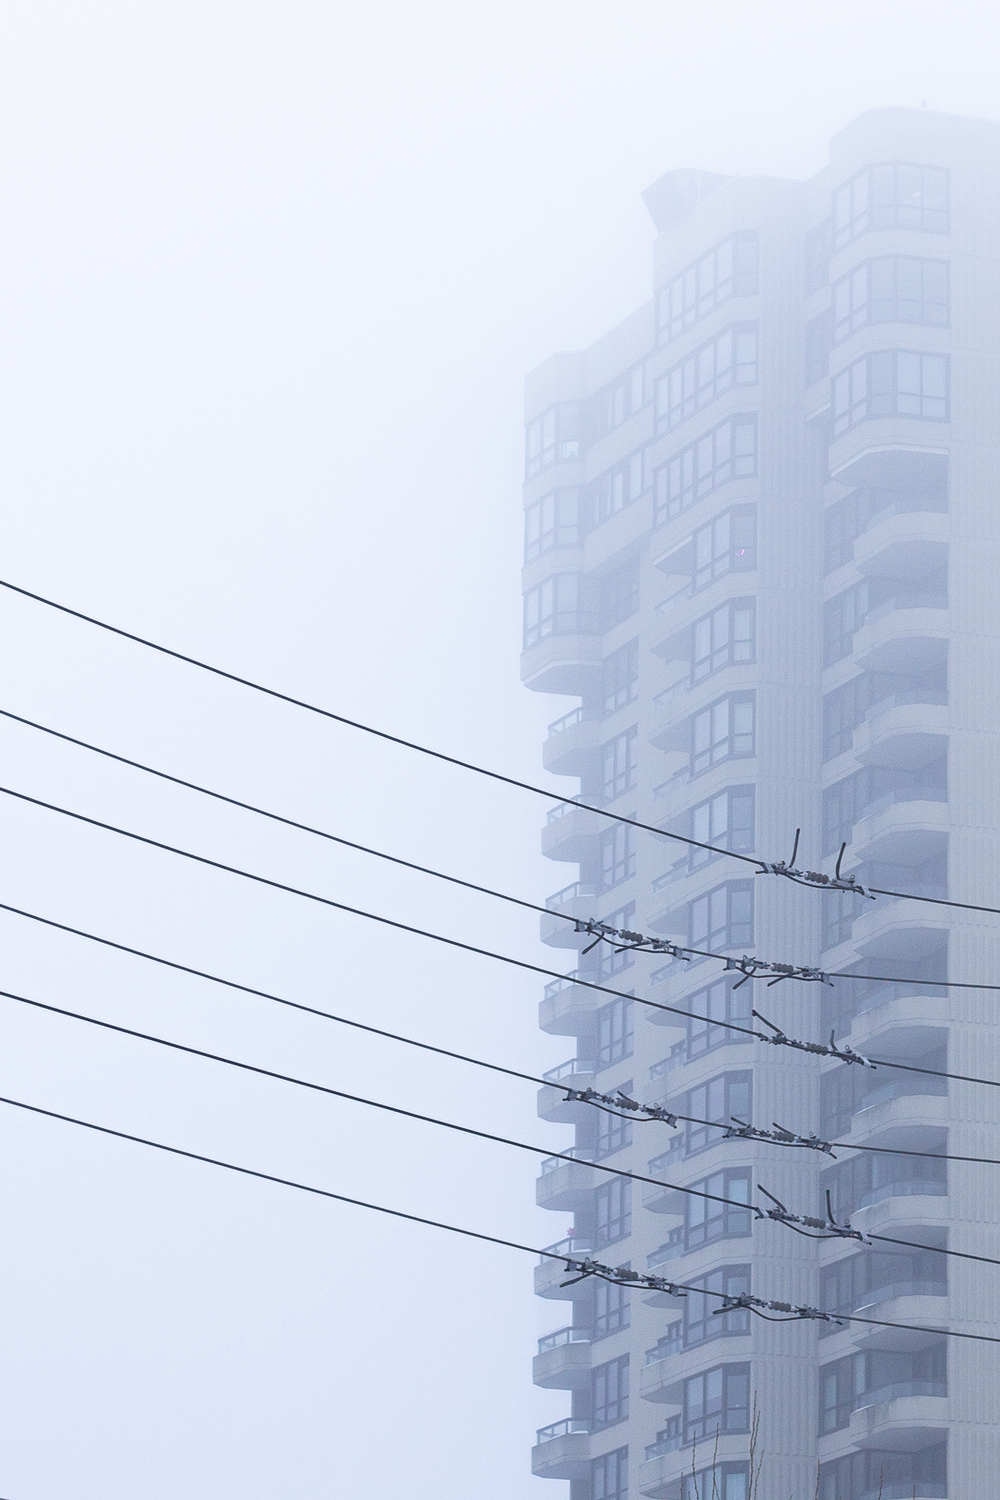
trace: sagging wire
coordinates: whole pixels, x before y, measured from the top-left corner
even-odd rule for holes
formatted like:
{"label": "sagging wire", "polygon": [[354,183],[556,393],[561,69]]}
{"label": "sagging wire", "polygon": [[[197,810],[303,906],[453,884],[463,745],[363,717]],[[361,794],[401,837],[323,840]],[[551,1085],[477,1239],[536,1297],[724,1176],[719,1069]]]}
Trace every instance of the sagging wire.
{"label": "sagging wire", "polygon": [[874,1070],[879,1066],[876,1062],[848,1047],[838,1047],[835,1041],[835,1032],[831,1031],[830,1042],[827,1044],[802,1041],[789,1037],[757,1010],[753,1009],[751,1014],[771,1029],[772,1035],[759,1038],[777,1046],[785,1046],[819,1056],[831,1056],[846,1064],[853,1064]]}

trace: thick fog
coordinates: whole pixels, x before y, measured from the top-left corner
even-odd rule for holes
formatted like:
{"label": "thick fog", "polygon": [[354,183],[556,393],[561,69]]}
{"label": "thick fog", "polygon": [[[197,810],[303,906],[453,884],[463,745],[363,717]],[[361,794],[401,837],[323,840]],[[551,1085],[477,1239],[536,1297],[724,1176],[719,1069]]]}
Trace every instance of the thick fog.
{"label": "thick fog", "polygon": [[[516,776],[539,780],[542,726],[564,708],[518,686],[522,375],[554,350],[585,345],[649,296],[650,225],[639,192],[669,167],[802,177],[822,166],[828,136],[867,107],[893,103],[1000,118],[993,5],[736,3],[510,0],[507,4],[83,3],[13,0],[0,13],[0,577],[299,696]],[[560,1315],[531,1297],[531,1257],[258,1182],[0,1105],[0,1492],[9,1500],[240,1500],[548,1495],[528,1469],[534,1427],[566,1414],[566,1393],[531,1387],[533,1339]],[[355,840],[536,900],[561,880],[537,853],[544,802],[247,692],[0,590],[0,707]],[[538,977],[210,870],[4,795],[0,901],[254,986],[532,1072],[562,1061],[570,1044],[537,1032]],[[220,1067],[1,999],[0,1094],[184,1148],[531,1245],[550,1243],[562,1226],[533,1207],[535,1156]],[[432,1058],[0,913],[3,989],[557,1150],[570,1134],[537,1121],[533,1085]],[[2,721],[2,785],[399,920],[546,965],[535,916],[272,825]]]}

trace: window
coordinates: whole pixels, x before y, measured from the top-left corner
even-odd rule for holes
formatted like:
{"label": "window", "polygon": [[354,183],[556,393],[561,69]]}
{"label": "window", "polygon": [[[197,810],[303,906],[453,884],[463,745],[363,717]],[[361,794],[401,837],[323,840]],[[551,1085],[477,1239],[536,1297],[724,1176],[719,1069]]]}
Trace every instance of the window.
{"label": "window", "polygon": [[553,490],[525,509],[525,562],[529,562],[548,551],[577,545],[582,541],[585,530],[583,505],[581,491],[574,489]]}
{"label": "window", "polygon": [[943,759],[913,771],[889,766],[865,766],[823,791],[823,854],[836,853],[842,843],[850,842],[855,822],[884,808],[903,801],[947,801],[947,762]]}
{"label": "window", "polygon": [[671,430],[733,386],[757,384],[758,337],[756,323],[732,325],[659,378],[656,383],[656,428],[658,432]]}
{"label": "window", "polygon": [[595,1284],[593,1340],[597,1341],[615,1332],[620,1331],[630,1326],[630,1289],[623,1285],[597,1280]]}
{"label": "window", "polygon": [[872,492],[860,490],[852,493],[826,511],[824,518],[824,572],[828,573],[853,560],[855,540],[866,531],[877,508],[877,503]]}
{"label": "window", "polygon": [[944,1339],[916,1350],[873,1350],[851,1354],[820,1368],[819,1434],[822,1435],[848,1426],[852,1410],[902,1396],[947,1396],[946,1343]]}
{"label": "window", "polygon": [[603,831],[600,837],[601,859],[601,890],[608,890],[633,877],[636,870],[635,829],[627,824],[616,823]]}
{"label": "window", "polygon": [[696,683],[728,665],[753,662],[755,658],[755,602],[749,598],[727,602],[695,622],[692,628],[692,682]]}
{"label": "window", "polygon": [[628,1447],[623,1447],[591,1461],[591,1484],[590,1493],[593,1500],[628,1500]]}
{"label": "window", "polygon": [[715,1120],[723,1123],[717,1126],[690,1123],[686,1126],[685,1145],[686,1155],[692,1155],[715,1144],[724,1137],[725,1125],[734,1118],[748,1124],[752,1106],[752,1075],[748,1070],[723,1074],[686,1093],[683,1113],[701,1120]]}
{"label": "window", "polygon": [[757,429],[755,415],[744,415],[728,419],[688,446],[657,470],[654,476],[655,496],[655,524],[659,525],[677,515],[730,479],[755,476],[757,471]]}
{"label": "window", "polygon": [[852,748],[854,730],[863,722],[868,705],[870,680],[866,674],[854,678],[823,697],[823,758],[824,762]]}
{"label": "window", "polygon": [[602,709],[606,716],[634,701],[638,694],[639,662],[639,639],[633,639],[604,659],[602,665]]}
{"label": "window", "polygon": [[866,168],[833,194],[833,246],[838,249],[866,231],[882,229],[911,229],[935,233],[948,233],[948,173],[942,169],[906,164],[885,164]]}
{"label": "window", "polygon": [[949,416],[949,369],[947,356],[903,351],[880,351],[866,356],[835,376],[832,383],[833,431],[836,436],[865,419],[890,416],[909,416],[938,421],[947,421]]}
{"label": "window", "polygon": [[848,941],[852,938],[854,920],[865,914],[868,904],[864,898],[848,893],[831,893],[824,900],[821,906],[821,917],[822,931],[821,944],[824,951]]}
{"label": "window", "polygon": [[934,1238],[934,1248],[891,1251],[870,1249],[843,1259],[820,1269],[820,1306],[829,1311],[850,1312],[894,1296],[909,1295],[947,1295],[947,1257],[939,1252],[946,1248],[943,1235],[939,1233]]}
{"label": "window", "polygon": [[[947,1194],[947,1161],[933,1156],[922,1158],[861,1155],[841,1162],[820,1174],[819,1213],[826,1214],[826,1194],[828,1190],[835,1215],[841,1221],[861,1208],[891,1197],[916,1196],[939,1196]],[[923,1149],[933,1152],[947,1152],[947,1134],[935,1132]]]}
{"label": "window", "polygon": [[685,1381],[683,1389],[683,1428],[685,1445],[708,1438],[714,1438],[717,1433],[749,1432],[750,1406],[750,1367],[748,1363],[720,1365]]}
{"label": "window", "polygon": [[683,1475],[681,1483],[681,1500],[750,1500],[750,1486],[749,1463],[740,1461],[718,1464]]}
{"label": "window", "polygon": [[635,555],[601,578],[601,629],[605,632],[609,631],[639,610],[639,556]]}
{"label": "window", "polygon": [[751,1174],[748,1168],[736,1168],[718,1172],[689,1185],[697,1191],[710,1195],[703,1198],[688,1196],[685,1203],[684,1243],[687,1250],[728,1238],[742,1238],[751,1234],[751,1215],[750,1208]]}
{"label": "window", "polygon": [[637,450],[626,459],[608,470],[597,479],[592,488],[596,523],[600,524],[609,519],[639,497],[643,490],[643,450]]}
{"label": "window", "polygon": [[586,634],[595,633],[599,622],[595,612],[585,606],[584,580],[577,573],[561,573],[552,576],[524,595],[524,614],[523,643],[526,650],[550,636],[581,633]]}
{"label": "window", "polygon": [[912,1495],[943,1497],[947,1496],[947,1442],[942,1441],[918,1450],[898,1449],[881,1450],[866,1448],[820,1465],[818,1500],[869,1500],[876,1500],[880,1494],[883,1500],[909,1500]]}
{"label": "window", "polygon": [[827,311],[807,322],[805,329],[805,382],[808,387],[824,377],[828,371],[828,356],[830,345],[830,319]]}
{"label": "window", "polygon": [[637,779],[638,759],[638,737],[637,726],[632,726],[602,746],[602,797],[605,802],[611,801],[635,787]]}
{"label": "window", "polygon": [[629,1356],[625,1355],[595,1367],[591,1373],[592,1405],[592,1432],[626,1420],[629,1412]]}
{"label": "window", "polygon": [[739,1309],[722,1314],[718,1313],[719,1295],[736,1296],[750,1292],[750,1266],[744,1264],[723,1267],[686,1283],[691,1289],[684,1303],[683,1338],[685,1348],[695,1347],[719,1337],[746,1335],[750,1328],[750,1314],[748,1309]]}
{"label": "window", "polygon": [[805,275],[805,291],[809,294],[827,285],[832,239],[832,220],[826,220],[807,232],[804,245]]}
{"label": "window", "polygon": [[657,294],[657,332],[660,343],[674,339],[731,297],[753,295],[758,292],[758,236],[754,230],[731,235],[669,281]]}
{"label": "window", "polygon": [[637,364],[596,393],[590,400],[595,439],[599,439],[619,426],[644,405],[644,380],[642,364]]}
{"label": "window", "polygon": [[600,1069],[632,1056],[634,1036],[633,1031],[633,1001],[628,998],[619,998],[600,1008],[597,1013],[597,1061]]}
{"label": "window", "polygon": [[[619,950],[609,943],[601,943],[598,950],[599,956],[597,970],[599,979],[608,978],[635,964],[634,951],[630,949]],[[635,903],[631,902],[602,918],[605,923],[619,931],[628,931],[634,923]]]}
{"label": "window", "polygon": [[[632,1120],[619,1115],[602,1111],[598,1113],[595,1159],[599,1160],[631,1145],[632,1139]],[[634,1081],[630,1079],[621,1083],[619,1087],[624,1094],[631,1097]]]}
{"label": "window", "polygon": [[[691,837],[702,843],[708,843],[737,852],[748,852],[754,848],[754,787],[728,788],[697,806],[691,812]],[[690,852],[690,867],[694,869],[712,861],[715,856],[710,850],[693,847]]]}
{"label": "window", "polygon": [[602,1247],[628,1237],[631,1232],[631,1183],[629,1179],[617,1178],[600,1186],[595,1192],[595,1247]]}
{"label": "window", "polygon": [[529,423],[526,430],[526,477],[531,478],[553,463],[578,459],[581,455],[579,436],[579,402],[566,402],[553,406]]}
{"label": "window", "polygon": [[949,264],[945,261],[906,256],[882,256],[863,263],[833,286],[833,342],[838,343],[860,328],[871,323],[898,322],[947,327],[949,320]]}
{"label": "window", "polygon": [[751,947],[754,941],[754,886],[750,881],[731,881],[717,887],[703,896],[689,903],[688,913],[689,947],[710,951]]}
{"label": "window", "polygon": [[863,579],[824,604],[823,611],[824,644],[823,665],[829,667],[851,653],[855,633],[864,622],[869,605],[867,580]]}
{"label": "window", "polygon": [[733,571],[750,571],[757,567],[757,550],[756,546],[757,516],[756,506],[742,506],[729,509],[693,533],[692,584],[694,592],[705,587],[716,579]]}
{"label": "window", "polygon": [[703,1055],[723,1045],[744,1040],[741,1034],[729,1030],[724,1023],[729,1020],[745,1025],[751,1018],[752,987],[748,984],[736,990],[731,982],[722,979],[688,997],[684,1002],[684,1008],[697,1014],[697,1018],[688,1018],[687,1026],[686,1057],[690,1060]]}
{"label": "window", "polygon": [[729,694],[692,716],[691,775],[698,774],[727,759],[752,757],[755,753],[755,695],[751,693]]}

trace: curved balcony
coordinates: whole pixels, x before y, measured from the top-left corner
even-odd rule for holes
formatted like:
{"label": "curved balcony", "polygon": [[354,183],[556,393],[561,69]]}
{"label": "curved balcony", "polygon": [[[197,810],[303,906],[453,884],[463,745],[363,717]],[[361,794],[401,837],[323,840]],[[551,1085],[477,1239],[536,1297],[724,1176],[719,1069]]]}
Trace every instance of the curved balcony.
{"label": "curved balcony", "polygon": [[521,657],[521,679],[524,686],[534,691],[583,697],[596,687],[599,680],[603,650],[602,639],[598,634],[582,633],[551,634],[523,651]]}
{"label": "curved balcony", "polygon": [[570,802],[562,802],[549,809],[546,821],[541,833],[541,851],[544,857],[554,860],[579,863],[589,855],[594,847],[594,842],[608,823],[600,815],[575,806]]}
{"label": "curved balcony", "polygon": [[603,991],[577,983],[578,979],[591,976],[590,970],[584,975],[577,969],[560,978],[549,981],[544,988],[543,999],[539,1007],[539,1026],[541,1030],[557,1035],[582,1036],[589,1034],[595,1023],[595,1013],[610,998]]}
{"label": "curved balcony", "polygon": [[534,1270],[534,1295],[549,1299],[572,1300],[578,1297],[590,1297],[590,1283],[577,1281],[568,1286],[563,1284],[571,1279],[574,1273],[568,1270],[564,1261],[555,1257],[560,1256],[583,1258],[593,1253],[594,1245],[590,1239],[574,1236],[555,1243],[547,1248],[549,1253],[541,1256]]}
{"label": "curved balcony", "polygon": [[852,650],[855,661],[866,669],[907,674],[916,676],[942,665],[947,657],[950,622],[946,597],[943,593],[906,591],[898,596],[887,599],[870,611],[853,637]]}
{"label": "curved balcony", "polygon": [[952,1222],[946,1183],[928,1178],[885,1183],[862,1197],[851,1212],[852,1223],[869,1233],[888,1231],[898,1234],[901,1229],[946,1228]]}
{"label": "curved balcony", "polygon": [[545,915],[540,918],[540,940],[551,946],[580,949],[594,940],[585,932],[578,933],[574,927],[575,919],[588,920],[596,916],[595,903],[598,894],[595,887],[579,882],[575,882],[546,898],[546,906],[553,915]]}
{"label": "curved balcony", "polygon": [[[645,1459],[639,1470],[638,1489],[640,1494],[650,1500],[678,1500],[682,1476],[691,1472],[691,1452],[685,1449],[679,1418],[669,1420],[655,1442],[645,1447]],[[717,1457],[719,1464],[746,1459],[748,1437],[723,1434],[717,1439],[706,1440],[698,1446],[699,1460],[708,1453],[707,1463]]]}
{"label": "curved balcony", "polygon": [[939,512],[890,510],[874,518],[871,526],[854,542],[854,560],[861,573],[882,577],[915,580],[946,564],[950,527],[949,515]]}
{"label": "curved balcony", "polygon": [[892,1130],[901,1132],[928,1127],[941,1127],[948,1122],[949,1110],[946,1088],[933,1092],[930,1086],[936,1082],[946,1086],[946,1080],[926,1079],[919,1086],[920,1092],[904,1092],[906,1086],[893,1083],[883,1084],[860,1104],[852,1119],[849,1132],[835,1132],[845,1145],[855,1141],[868,1142],[873,1134]]}
{"label": "curved balcony", "polygon": [[914,786],[897,788],[865,807],[862,816],[854,823],[851,836],[853,858],[858,861],[919,866],[929,862],[942,851],[950,829],[946,787],[918,783]]}
{"label": "curved balcony", "polygon": [[846,1034],[847,1044],[863,1055],[883,1051],[891,1046],[898,1050],[899,1041],[912,1029],[937,1028],[946,1027],[951,1018],[951,1004],[944,985],[939,989],[909,987],[902,983],[895,987],[879,986],[866,996],[855,1013],[850,1029]]}
{"label": "curved balcony", "polygon": [[914,689],[912,693],[895,694],[873,704],[853,734],[853,751],[859,761],[906,770],[916,770],[944,757],[950,725],[950,713],[945,692],[933,693],[928,689]]}
{"label": "curved balcony", "polygon": [[588,1475],[590,1462],[590,1427],[589,1422],[568,1418],[538,1430],[535,1445],[532,1451],[532,1474],[536,1477],[559,1479],[579,1479]]}
{"label": "curved balcony", "polygon": [[541,1174],[536,1180],[536,1206],[554,1211],[572,1212],[587,1209],[599,1180],[605,1180],[606,1174],[595,1174],[590,1153],[586,1153],[578,1148],[573,1148],[564,1155],[574,1157],[567,1161],[564,1156],[545,1158],[541,1165]]}
{"label": "curved balcony", "polygon": [[908,417],[892,416],[871,418],[860,422],[830,443],[828,458],[830,477],[847,486],[897,490],[921,490],[939,486],[947,474],[949,428],[947,423]]}
{"label": "curved balcony", "polygon": [[590,1330],[577,1327],[568,1327],[538,1339],[538,1352],[533,1358],[532,1375],[534,1384],[546,1388],[566,1389],[581,1388],[589,1384],[592,1359],[592,1344]]}
{"label": "curved balcony", "polygon": [[589,1117],[591,1110],[589,1105],[566,1100],[566,1089],[585,1089],[593,1083],[597,1065],[588,1059],[574,1058],[556,1068],[547,1071],[543,1076],[549,1081],[545,1087],[539,1089],[537,1097],[537,1110],[539,1117],[555,1123],[573,1123]]}
{"label": "curved balcony", "polygon": [[548,734],[543,746],[542,760],[544,769],[553,775],[583,776],[593,769],[600,755],[601,721],[580,706],[548,725]]}
{"label": "curved balcony", "polygon": [[848,1432],[850,1440],[860,1446],[906,1446],[912,1438],[914,1429],[935,1429],[942,1433],[947,1429],[949,1410],[946,1386],[944,1382],[906,1382],[866,1394],[861,1398],[866,1404],[852,1412]]}

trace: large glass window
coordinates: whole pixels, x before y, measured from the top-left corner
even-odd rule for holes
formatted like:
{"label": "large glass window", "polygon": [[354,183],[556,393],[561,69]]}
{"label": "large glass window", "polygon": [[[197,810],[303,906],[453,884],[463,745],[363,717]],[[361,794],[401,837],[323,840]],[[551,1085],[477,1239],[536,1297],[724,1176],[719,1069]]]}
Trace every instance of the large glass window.
{"label": "large glass window", "polygon": [[823,758],[824,762],[851,749],[853,744],[853,732],[863,721],[868,704],[869,676],[859,675],[823,697]]}
{"label": "large glass window", "polygon": [[[691,813],[691,837],[700,842],[736,852],[750,852],[754,846],[754,786],[736,788],[728,788],[694,807]],[[697,868],[709,862],[715,857],[710,850],[693,847],[690,852],[690,868]]]}
{"label": "large glass window", "polygon": [[581,452],[579,425],[579,402],[566,402],[554,405],[530,422],[526,429],[526,477],[531,478],[553,463],[579,459]]}
{"label": "large glass window", "polygon": [[599,476],[592,486],[593,506],[596,523],[600,524],[609,519],[637,499],[643,490],[643,450],[638,450]]}
{"label": "large glass window", "polygon": [[825,666],[831,666],[851,653],[855,633],[863,624],[869,608],[869,588],[867,580],[862,579],[823,605],[824,650],[823,661]]}
{"label": "large glass window", "polygon": [[641,363],[634,366],[601,389],[590,399],[595,438],[599,439],[619,426],[644,405],[644,378],[643,367]]}
{"label": "large glass window", "polygon": [[638,694],[639,664],[639,643],[637,638],[628,642],[602,661],[602,708],[605,715],[611,714],[635,700]]}
{"label": "large glass window", "polygon": [[593,1368],[591,1375],[592,1403],[592,1430],[597,1431],[626,1420],[629,1413],[629,1355],[624,1355]]}
{"label": "large glass window", "polygon": [[681,1500],[751,1500],[749,1465],[746,1461],[715,1463],[711,1468],[703,1468],[684,1475],[681,1482]]}
{"label": "large glass window", "polygon": [[879,351],[866,356],[834,376],[832,383],[832,425],[834,436],[867,419],[890,416],[909,416],[937,421],[947,421],[949,416],[949,364],[947,356],[906,351]]}
{"label": "large glass window", "polygon": [[601,603],[601,629],[606,633],[638,611],[639,603],[640,571],[638,554],[621,563],[600,579]]}
{"label": "large glass window", "polygon": [[747,1026],[751,1017],[752,986],[748,984],[735,989],[732,981],[721,979],[685,999],[683,1008],[696,1013],[696,1018],[690,1018],[687,1023],[686,1057],[689,1061],[727,1044],[746,1040],[741,1034],[730,1030],[725,1024],[726,1020]]}
{"label": "large glass window", "polygon": [[636,869],[635,830],[630,824],[615,823],[603,831],[600,837],[601,867],[601,890],[608,890],[633,877]]}
{"label": "large glass window", "polygon": [[630,1289],[626,1286],[595,1279],[594,1290],[594,1311],[593,1340],[597,1341],[628,1327],[630,1323]]}
{"label": "large glass window", "polygon": [[755,754],[755,697],[752,692],[727,695],[692,716],[691,774],[698,774],[727,759],[751,757]]}
{"label": "large glass window", "polygon": [[524,595],[523,645],[526,650],[552,635],[596,633],[599,623],[597,612],[587,606],[585,580],[577,573],[554,574]]}
{"label": "large glass window", "polygon": [[525,561],[529,562],[548,551],[577,545],[582,541],[585,529],[581,490],[576,489],[552,490],[525,510]]}
{"label": "large glass window", "polygon": [[600,1069],[632,1056],[634,1041],[633,1002],[630,998],[619,998],[600,1008],[597,1014],[597,1062]]}
{"label": "large glass window", "polygon": [[684,1444],[710,1439],[719,1434],[749,1431],[750,1415],[750,1367],[747,1362],[720,1366],[685,1380],[683,1390]]}
{"label": "large glass window", "polygon": [[947,1396],[946,1340],[942,1340],[915,1350],[873,1350],[851,1354],[820,1368],[819,1435],[844,1428],[848,1425],[851,1412],[859,1407],[906,1396]]}
{"label": "large glass window", "polygon": [[947,326],[949,321],[949,265],[947,261],[895,255],[877,257],[860,265],[833,285],[833,337],[835,344],[869,323],[899,322],[935,326]]}
{"label": "large glass window", "polygon": [[[947,1161],[935,1156],[921,1157],[860,1155],[840,1162],[820,1174],[819,1214],[826,1215],[826,1192],[830,1194],[834,1215],[841,1221],[862,1208],[891,1197],[920,1196],[941,1196],[947,1194]],[[924,1146],[930,1152],[947,1152],[947,1138],[945,1132],[933,1132]]]}
{"label": "large glass window", "polygon": [[660,377],[656,384],[656,431],[670,431],[733,386],[756,385],[758,377],[758,337],[756,324],[734,324]]}
{"label": "large glass window", "polygon": [[915,1495],[935,1500],[944,1500],[947,1495],[947,1442],[941,1441],[919,1449],[896,1449],[882,1450],[866,1448],[820,1465],[818,1500],[888,1500],[909,1500]]}
{"label": "large glass window", "polygon": [[591,1461],[591,1486],[590,1491],[592,1500],[628,1500],[628,1450],[627,1445]]}
{"label": "large glass window", "polygon": [[755,415],[743,415],[727,419],[695,442],[688,445],[655,472],[654,476],[655,494],[655,523],[659,525],[677,515],[727,481],[739,477],[753,477],[757,471],[757,428]]}
{"label": "large glass window", "polygon": [[748,1123],[752,1107],[752,1073],[746,1070],[722,1074],[686,1093],[682,1112],[698,1120],[721,1121],[719,1126],[690,1123],[686,1126],[685,1145],[686,1155],[692,1155],[715,1144],[724,1137],[726,1125],[732,1118]]}
{"label": "large glass window", "polygon": [[757,506],[740,506],[726,511],[695,531],[692,538],[692,586],[695,591],[705,587],[716,579],[733,571],[750,571],[757,567]]}
{"label": "large glass window", "polygon": [[666,342],[676,337],[733,296],[755,295],[758,290],[758,236],[755,230],[731,235],[670,280],[657,294],[657,333],[660,342]]}
{"label": "large glass window", "polygon": [[692,682],[697,683],[728,665],[753,662],[755,658],[755,602],[751,599],[728,601],[694,623],[692,630]]}
{"label": "large glass window", "polygon": [[[632,1143],[632,1120],[621,1115],[600,1110],[597,1116],[597,1127],[595,1159],[599,1160],[627,1147]],[[623,1093],[631,1097],[634,1081],[630,1079],[622,1082],[619,1086]]]}
{"label": "large glass window", "polygon": [[729,881],[689,903],[688,912],[689,947],[705,951],[726,950],[751,947],[754,941],[754,887],[751,881]]}
{"label": "large glass window", "polygon": [[852,841],[854,823],[903,801],[947,801],[947,761],[943,758],[919,768],[910,770],[889,766],[865,766],[827,788],[823,792],[823,854],[835,853],[843,843]]}
{"label": "large glass window", "polygon": [[948,204],[948,173],[944,169],[901,163],[891,163],[867,167],[833,193],[834,248],[839,248],[866,231],[882,229],[911,229],[935,233],[947,233],[949,227]]}
{"label": "large glass window", "polygon": [[702,1198],[688,1196],[685,1203],[684,1243],[687,1250],[728,1238],[741,1238],[751,1234],[751,1217],[750,1208],[751,1174],[749,1168],[735,1168],[717,1172],[691,1184],[694,1189],[709,1196]]}
{"label": "large glass window", "polygon": [[638,767],[638,737],[637,726],[632,726],[602,746],[602,797],[605,802],[611,801],[636,786]]}
{"label": "large glass window", "polygon": [[918,1295],[947,1296],[947,1256],[940,1253],[945,1247],[943,1231],[924,1231],[936,1248],[867,1249],[820,1269],[820,1306],[829,1311],[850,1313],[879,1301],[899,1296]]}
{"label": "large glass window", "polygon": [[631,1234],[631,1181],[623,1178],[616,1178],[597,1188],[595,1192],[595,1249],[626,1238]]}
{"label": "large glass window", "polygon": [[720,1337],[746,1335],[749,1331],[749,1309],[739,1309],[719,1314],[719,1294],[731,1297],[748,1293],[750,1289],[750,1268],[748,1264],[722,1267],[706,1275],[691,1280],[686,1283],[691,1289],[684,1302],[683,1339],[685,1348],[695,1347]]}

